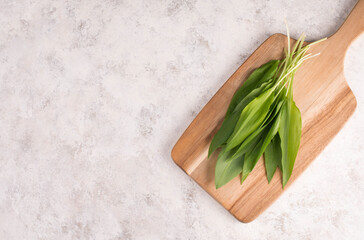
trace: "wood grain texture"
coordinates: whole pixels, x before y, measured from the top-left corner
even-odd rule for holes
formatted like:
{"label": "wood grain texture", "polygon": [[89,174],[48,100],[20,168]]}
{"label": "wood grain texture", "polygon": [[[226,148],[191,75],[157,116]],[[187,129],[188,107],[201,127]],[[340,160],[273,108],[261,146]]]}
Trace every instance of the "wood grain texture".
{"label": "wood grain texture", "polygon": [[[215,190],[214,173],[218,150],[208,160],[207,155],[208,148],[212,138],[219,128],[223,120],[228,106],[233,95],[254,69],[270,60],[283,58],[283,50],[287,43],[287,36],[280,34],[275,34],[268,38],[236,71],[219,90],[201,111],[186,130],[173,148],[172,153],[173,160],[204,189],[219,202],[239,220],[243,222],[249,222],[253,220],[276,200],[283,192],[281,182],[280,172],[277,170],[270,184],[267,181],[263,162],[261,158],[242,186],[238,177],[219,189]],[[294,98],[302,114],[302,129],[301,143],[292,175],[285,189],[291,185],[340,130],[356,108],[356,100],[345,79],[343,72],[343,64],[346,51],[351,42],[364,31],[364,0],[360,0],[357,4],[339,31],[323,43],[313,46],[310,51],[314,53],[321,52],[320,56],[306,61],[295,75],[294,86]]]}

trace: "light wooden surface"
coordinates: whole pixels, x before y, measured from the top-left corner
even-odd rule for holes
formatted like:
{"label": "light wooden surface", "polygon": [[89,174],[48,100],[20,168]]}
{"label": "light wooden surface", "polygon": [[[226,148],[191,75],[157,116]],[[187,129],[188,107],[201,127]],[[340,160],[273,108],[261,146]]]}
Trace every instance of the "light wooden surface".
{"label": "light wooden surface", "polygon": [[[254,69],[273,59],[281,59],[283,55],[283,49],[287,44],[287,36],[280,34],[275,34],[268,38],[237,70],[220,89],[200,112],[183,134],[172,150],[172,157],[175,163],[179,166],[213,197],[218,201],[239,220],[243,222],[249,222],[253,220],[280,196],[283,192],[281,182],[280,172],[277,170],[270,184],[267,181],[263,162],[261,158],[242,186],[238,177],[233,180],[218,190],[215,189],[214,180],[214,171],[218,150],[213,154],[211,158],[207,160],[207,151],[213,136],[220,127],[230,101],[234,93]],[[351,42],[364,31],[364,0],[360,0],[342,26],[332,37],[316,46],[312,47],[311,52],[316,53],[320,51],[321,55],[305,62],[295,76],[294,85],[294,98],[302,114],[302,124],[303,128],[300,147],[292,175],[285,189],[291,185],[340,130],[356,108],[356,100],[345,79],[343,72],[343,62],[346,51]]]}

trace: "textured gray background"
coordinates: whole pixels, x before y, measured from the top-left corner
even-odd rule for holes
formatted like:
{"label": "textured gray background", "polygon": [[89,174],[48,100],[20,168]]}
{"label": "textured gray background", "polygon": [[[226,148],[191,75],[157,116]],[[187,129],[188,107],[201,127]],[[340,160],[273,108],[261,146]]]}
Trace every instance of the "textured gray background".
{"label": "textured gray background", "polygon": [[309,168],[285,194],[255,221],[247,225],[238,222],[173,163],[169,153],[176,141],[195,116],[240,64],[270,35],[277,32],[285,33],[284,16],[288,21],[294,38],[304,31],[312,41],[333,34],[343,22],[355,2],[351,0],[331,1],[302,0],[288,1],[203,1],[191,0],[171,1],[93,0],[43,1],[39,0],[25,1],[0,0],[0,239],[364,239],[364,213],[363,140],[364,126],[364,35],[357,39],[349,49],[345,62],[345,75],[358,100],[357,111],[338,135]]}

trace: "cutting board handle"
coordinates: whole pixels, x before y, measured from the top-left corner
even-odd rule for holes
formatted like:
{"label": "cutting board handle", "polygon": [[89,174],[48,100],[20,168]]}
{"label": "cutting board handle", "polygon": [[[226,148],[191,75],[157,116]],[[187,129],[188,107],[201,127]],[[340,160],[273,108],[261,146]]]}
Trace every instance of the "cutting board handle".
{"label": "cutting board handle", "polygon": [[328,39],[334,41],[339,45],[337,50],[341,52],[345,55],[345,53],[347,49],[350,45],[354,39],[364,32],[364,0],[359,0],[352,10],[348,17],[343,24],[339,29],[333,36]]}

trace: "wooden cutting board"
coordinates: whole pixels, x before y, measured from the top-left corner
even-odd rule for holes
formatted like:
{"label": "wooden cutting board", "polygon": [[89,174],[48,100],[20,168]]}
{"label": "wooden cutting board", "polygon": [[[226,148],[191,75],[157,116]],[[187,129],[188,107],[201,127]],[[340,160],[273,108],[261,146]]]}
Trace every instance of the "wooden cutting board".
{"label": "wooden cutting board", "polygon": [[[283,58],[283,50],[287,45],[287,36],[280,34],[274,34],[265,41],[236,71],[219,90],[201,111],[185,131],[174,147],[171,154],[174,161],[179,166],[213,197],[218,201],[239,220],[243,222],[249,222],[253,220],[278,198],[283,192],[280,178],[280,171],[276,171],[270,185],[267,181],[263,159],[261,158],[242,186],[238,177],[219,189],[215,190],[214,179],[214,172],[218,150],[208,160],[207,155],[209,145],[214,135],[221,125],[228,106],[233,95],[254,69],[271,60]],[[364,31],[364,0],[360,0],[355,7],[341,28],[326,41],[312,47],[311,53],[321,53],[321,55],[305,62],[295,75],[294,86],[294,98],[302,114],[302,132],[301,143],[292,175],[285,189],[291,185],[340,130],[356,108],[356,100],[346,81],[343,73],[344,59],[347,48],[354,39]]]}

